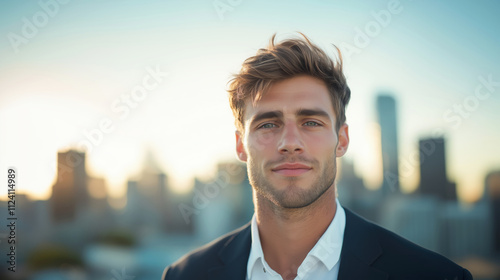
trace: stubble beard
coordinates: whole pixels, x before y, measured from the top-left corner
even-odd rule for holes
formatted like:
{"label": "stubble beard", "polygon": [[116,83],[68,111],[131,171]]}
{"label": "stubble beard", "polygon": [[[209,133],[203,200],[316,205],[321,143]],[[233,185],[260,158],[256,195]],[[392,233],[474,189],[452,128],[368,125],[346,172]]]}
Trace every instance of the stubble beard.
{"label": "stubble beard", "polygon": [[[266,199],[279,208],[288,209],[295,209],[307,207],[316,201],[331,187],[333,187],[336,175],[336,158],[334,157],[328,160],[324,166],[323,170],[319,170],[319,174],[311,183],[301,178],[295,177],[287,177],[280,180],[286,181],[286,187],[279,189],[268,180],[260,166],[255,165],[252,161],[249,161],[249,180],[254,189],[258,194]],[[313,161],[298,160],[304,162],[310,163],[313,168],[313,172],[319,169],[319,162],[315,160]],[[263,170],[269,170],[268,167]]]}

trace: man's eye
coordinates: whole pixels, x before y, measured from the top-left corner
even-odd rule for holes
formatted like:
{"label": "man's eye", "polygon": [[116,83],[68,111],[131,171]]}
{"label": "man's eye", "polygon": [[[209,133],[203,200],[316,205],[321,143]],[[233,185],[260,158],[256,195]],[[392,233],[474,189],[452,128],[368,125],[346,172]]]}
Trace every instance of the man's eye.
{"label": "man's eye", "polygon": [[260,129],[261,128],[267,129],[271,128],[276,127],[276,125],[272,123],[266,123],[262,125],[258,128]]}
{"label": "man's eye", "polygon": [[308,121],[304,123],[304,125],[309,126],[320,126],[320,124],[314,121]]}

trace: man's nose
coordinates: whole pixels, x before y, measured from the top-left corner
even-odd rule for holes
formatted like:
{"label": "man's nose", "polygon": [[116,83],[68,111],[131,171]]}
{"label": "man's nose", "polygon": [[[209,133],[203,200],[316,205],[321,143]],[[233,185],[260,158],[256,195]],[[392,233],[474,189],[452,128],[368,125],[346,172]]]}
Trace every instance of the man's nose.
{"label": "man's nose", "polygon": [[304,146],[302,138],[299,127],[294,123],[290,122],[285,124],[282,133],[280,141],[278,147],[280,153],[288,153],[290,154],[303,152]]}

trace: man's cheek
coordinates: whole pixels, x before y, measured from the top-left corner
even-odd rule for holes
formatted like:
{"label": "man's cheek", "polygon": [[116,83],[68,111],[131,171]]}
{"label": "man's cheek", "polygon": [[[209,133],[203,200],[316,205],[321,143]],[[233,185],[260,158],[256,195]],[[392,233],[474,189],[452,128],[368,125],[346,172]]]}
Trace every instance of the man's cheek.
{"label": "man's cheek", "polygon": [[271,133],[260,133],[262,134],[257,134],[253,139],[253,149],[258,150],[256,151],[261,151],[273,145],[274,139],[273,134]]}

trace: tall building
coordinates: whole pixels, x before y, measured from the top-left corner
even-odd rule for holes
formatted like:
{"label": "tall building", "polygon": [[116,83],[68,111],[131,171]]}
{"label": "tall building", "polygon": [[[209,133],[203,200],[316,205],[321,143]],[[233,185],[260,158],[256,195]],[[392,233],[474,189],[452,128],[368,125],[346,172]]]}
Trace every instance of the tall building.
{"label": "tall building", "polygon": [[89,195],[87,189],[87,175],[85,167],[85,153],[72,150],[58,153],[57,179],[52,188],[51,205],[52,218],[54,222],[66,221],[70,221],[74,219],[78,211],[85,208],[88,204],[89,200]]}
{"label": "tall building", "polygon": [[486,178],[485,183],[485,196],[488,196],[488,200],[490,208],[491,219],[493,235],[493,251],[496,256],[500,257],[500,169],[489,173]]}
{"label": "tall building", "polygon": [[395,99],[391,95],[384,94],[377,96],[377,107],[378,119],[381,131],[382,160],[383,162],[383,177],[382,192],[386,194],[395,192],[399,192],[399,179],[398,156],[398,137],[397,128],[396,105]]}
{"label": "tall building", "polygon": [[420,194],[434,196],[443,200],[457,200],[457,197],[455,184],[448,181],[446,173],[445,144],[444,138],[428,138],[419,140],[420,170]]}

